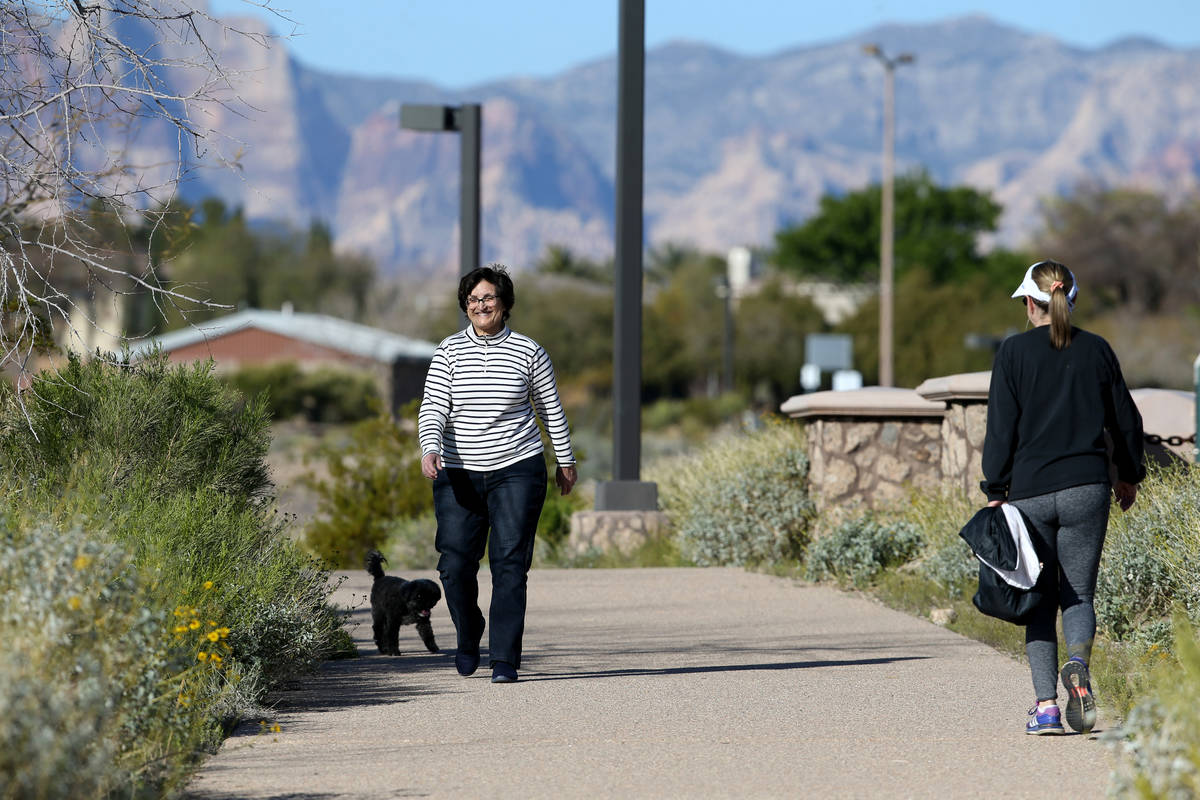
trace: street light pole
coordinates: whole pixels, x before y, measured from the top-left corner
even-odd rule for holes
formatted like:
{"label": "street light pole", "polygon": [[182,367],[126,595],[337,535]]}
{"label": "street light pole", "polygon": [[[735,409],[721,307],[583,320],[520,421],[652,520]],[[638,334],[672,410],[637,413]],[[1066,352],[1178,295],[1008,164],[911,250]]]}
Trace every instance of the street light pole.
{"label": "street light pole", "polygon": [[480,210],[480,181],[482,113],[480,104],[465,104],[457,106],[402,104],[400,118],[402,129],[437,132],[456,131],[460,133],[461,154],[460,177],[460,277],[480,266],[481,215]]}
{"label": "street light pole", "polygon": [[613,480],[596,485],[595,504],[596,511],[657,511],[657,485],[640,479],[642,298],[643,284],[643,169],[645,61],[645,0],[618,0],[618,58],[615,225],[615,260],[613,366]]}
{"label": "street light pole", "polygon": [[883,162],[880,253],[879,384],[886,387],[894,386],[893,356],[894,232],[894,75],[897,65],[912,63],[916,58],[907,52],[889,59],[878,45],[869,44],[864,46],[864,52],[878,59],[884,67],[885,75],[883,135]]}

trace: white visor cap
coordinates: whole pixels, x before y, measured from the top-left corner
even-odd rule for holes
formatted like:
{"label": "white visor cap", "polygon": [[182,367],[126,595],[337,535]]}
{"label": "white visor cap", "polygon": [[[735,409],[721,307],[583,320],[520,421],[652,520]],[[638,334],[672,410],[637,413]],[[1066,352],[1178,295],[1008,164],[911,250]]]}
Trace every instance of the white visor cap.
{"label": "white visor cap", "polygon": [[[1013,298],[1028,296],[1043,303],[1050,303],[1050,294],[1039,289],[1032,277],[1033,270],[1045,262],[1036,262],[1028,268],[1021,283],[1011,296]],[[1068,273],[1071,277],[1072,285],[1067,294],[1068,309],[1073,311],[1078,290],[1078,284],[1073,273],[1067,268]]]}

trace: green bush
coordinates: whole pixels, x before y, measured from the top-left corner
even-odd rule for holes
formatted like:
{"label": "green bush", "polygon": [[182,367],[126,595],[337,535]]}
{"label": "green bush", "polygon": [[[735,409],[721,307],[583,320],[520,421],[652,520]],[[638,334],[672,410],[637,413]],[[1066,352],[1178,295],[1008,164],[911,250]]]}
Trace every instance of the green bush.
{"label": "green bush", "polygon": [[1156,679],[1152,691],[1132,708],[1119,732],[1118,751],[1124,756],[1113,774],[1109,795],[1116,797],[1177,798],[1183,800],[1200,796],[1200,647],[1195,628],[1182,619],[1177,624],[1173,658],[1163,651],[1155,673]]}
{"label": "green bush", "polygon": [[[317,515],[307,528],[305,538],[307,546],[331,564],[347,568],[361,567],[366,553],[381,546],[398,520],[419,516],[432,508],[432,495],[429,482],[420,471],[420,446],[412,425],[402,425],[383,415],[354,424],[346,441],[322,444],[314,456],[326,465],[328,477],[307,476],[306,483],[317,495]],[[417,403],[413,401],[402,410],[401,419],[415,420]]]}
{"label": "green bush", "polygon": [[714,398],[702,397],[693,397],[685,399],[660,399],[642,409],[641,415],[643,427],[648,431],[658,431],[675,426],[682,426],[690,432],[701,432],[708,431],[737,416],[748,407],[745,398],[735,393],[727,393]]}
{"label": "green bush", "polygon": [[1200,541],[1195,533],[1200,530],[1200,469],[1177,466],[1172,468],[1152,468],[1141,486],[1137,500],[1129,511],[1121,512],[1114,506],[1110,520],[1098,580],[1095,602],[1098,625],[1107,635],[1119,640],[1137,636],[1152,642],[1162,642],[1173,613],[1179,607],[1195,622],[1200,622]]}
{"label": "green bush", "polygon": [[753,565],[800,558],[807,543],[813,511],[806,484],[808,464],[801,427],[787,422],[774,422],[761,431],[719,439],[697,454],[670,459],[656,465],[653,479],[659,484],[660,502],[679,538],[682,558],[698,565]]}
{"label": "green bush", "polygon": [[[45,758],[4,760],[0,783],[44,787],[18,796],[61,797],[155,796],[182,782],[200,750],[214,746],[233,721],[251,712],[267,691],[312,666],[339,644],[340,619],[325,603],[330,589],[327,572],[298,550],[271,510],[266,466],[267,420],[261,404],[246,404],[212,375],[210,365],[173,366],[158,355],[134,365],[73,359],[58,372],[39,374],[22,396],[0,406],[0,554],[5,590],[0,606],[0,635],[21,645],[0,657],[5,720],[21,715],[22,726],[8,728],[4,753],[44,748]],[[98,760],[107,765],[94,776],[77,775]],[[38,679],[58,695],[49,699],[35,689]],[[79,720],[79,727],[59,722],[68,716]]]}
{"label": "green bush", "polygon": [[889,518],[913,524],[919,530],[924,543],[919,566],[919,572],[943,588],[948,598],[955,599],[974,593],[977,583],[979,563],[966,543],[958,534],[962,527],[980,509],[982,497],[970,497],[954,487],[937,490],[912,491],[900,511]]}
{"label": "green bush", "polygon": [[224,377],[229,384],[249,399],[264,397],[272,419],[288,419],[302,415],[310,422],[338,423],[364,420],[376,414],[381,401],[376,383],[370,375],[360,370],[321,367],[310,371],[301,370],[295,362],[279,362],[260,366],[246,366]]}
{"label": "green bush", "polygon": [[6,645],[0,652],[0,794],[4,797],[74,798],[102,797],[134,782],[134,774],[152,768],[160,750],[148,733],[157,725],[190,734],[189,707],[177,699],[184,692],[211,694],[222,691],[218,683],[187,675],[197,662],[181,663],[186,654],[171,649],[165,620],[143,604],[137,577],[119,548],[102,544],[79,530],[61,531],[47,527],[20,531],[6,527],[0,540],[0,570],[6,590],[0,594],[0,632]]}
{"label": "green bush", "polygon": [[902,564],[917,556],[923,547],[923,537],[915,525],[903,522],[882,522],[867,516],[842,523],[830,533],[816,539],[809,547],[805,562],[805,577],[811,581],[832,578],[848,580],[858,587],[867,584],[884,569]]}
{"label": "green bush", "polygon": [[129,365],[97,359],[85,362],[73,353],[62,370],[37,374],[29,390],[0,407],[0,456],[6,468],[5,477],[33,488],[60,487],[93,478],[94,488],[117,502],[121,493],[140,481],[159,485],[159,492],[178,494],[209,488],[244,505],[262,505],[272,489],[264,456],[269,444],[268,420],[260,403],[245,404],[213,377],[211,362],[174,367],[161,355]]}
{"label": "green bush", "polygon": [[389,565],[397,569],[436,569],[439,557],[435,547],[435,541],[437,525],[435,516],[431,510],[414,517],[405,517],[392,520],[383,526],[383,542],[378,549],[388,558]]}

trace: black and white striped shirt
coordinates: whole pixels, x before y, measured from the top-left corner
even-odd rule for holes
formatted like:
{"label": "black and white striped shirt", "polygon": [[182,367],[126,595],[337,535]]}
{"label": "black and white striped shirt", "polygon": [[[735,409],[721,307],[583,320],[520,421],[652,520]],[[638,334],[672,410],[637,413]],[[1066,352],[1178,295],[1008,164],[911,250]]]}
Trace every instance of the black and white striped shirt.
{"label": "black and white striped shirt", "polygon": [[424,394],[418,417],[418,432],[423,454],[440,453],[444,466],[480,471],[496,470],[544,451],[535,415],[540,417],[550,439],[559,467],[575,464],[567,421],[559,399],[552,364],[546,351],[533,340],[506,327],[492,336],[481,336],[471,326],[443,340],[436,349],[425,381]]}

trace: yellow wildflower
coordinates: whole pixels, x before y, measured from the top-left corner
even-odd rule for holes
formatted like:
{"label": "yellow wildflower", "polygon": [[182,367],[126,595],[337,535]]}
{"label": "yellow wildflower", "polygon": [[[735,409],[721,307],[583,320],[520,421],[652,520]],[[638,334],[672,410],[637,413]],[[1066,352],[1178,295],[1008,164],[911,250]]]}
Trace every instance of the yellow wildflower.
{"label": "yellow wildflower", "polygon": [[68,605],[71,610],[79,610],[82,604],[81,598],[76,595],[72,595],[68,601]]}
{"label": "yellow wildflower", "polygon": [[217,626],[217,622],[210,620],[209,619],[208,624],[211,627],[215,627]]}
{"label": "yellow wildflower", "polygon": [[197,629],[201,627],[201,623],[197,620],[193,620],[189,623],[188,627],[193,630]]}
{"label": "yellow wildflower", "polygon": [[222,657],[218,654],[214,652],[210,657],[212,662],[218,664],[222,662]]}
{"label": "yellow wildflower", "polygon": [[203,588],[206,590],[213,588],[214,584],[212,580],[204,581]]}
{"label": "yellow wildflower", "polygon": [[74,559],[73,566],[76,571],[81,571],[87,567],[91,562],[91,557],[86,555],[81,554]]}
{"label": "yellow wildflower", "polygon": [[178,625],[173,628],[175,634],[181,634],[187,632],[188,628],[186,625]]}
{"label": "yellow wildflower", "polygon": [[206,637],[209,641],[214,642],[214,643],[218,641],[220,637],[218,633],[214,631],[210,631]]}
{"label": "yellow wildflower", "polygon": [[202,662],[206,661],[210,655],[206,651],[201,651],[197,653],[197,659]]}
{"label": "yellow wildflower", "polygon": [[281,732],[281,727],[280,725],[276,723],[276,724],[272,725],[271,730],[272,732],[277,733]]}
{"label": "yellow wildflower", "polygon": [[231,630],[227,627],[222,627],[217,629],[217,632],[222,639],[227,637]]}

